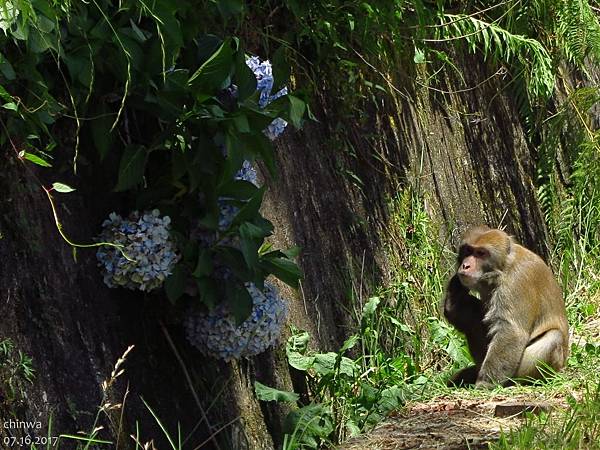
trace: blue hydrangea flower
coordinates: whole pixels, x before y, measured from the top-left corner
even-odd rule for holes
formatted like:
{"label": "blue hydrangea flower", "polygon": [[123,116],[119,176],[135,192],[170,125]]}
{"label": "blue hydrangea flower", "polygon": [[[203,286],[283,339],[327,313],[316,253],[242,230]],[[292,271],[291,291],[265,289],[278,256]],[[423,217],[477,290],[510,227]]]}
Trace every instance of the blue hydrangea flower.
{"label": "blue hydrangea flower", "polygon": [[276,343],[280,335],[288,313],[287,305],[273,285],[266,283],[263,291],[259,290],[253,283],[246,283],[245,285],[253,300],[253,306],[250,316],[241,324],[237,326],[233,317],[225,306],[221,304],[207,314],[196,312],[189,315],[185,322],[187,340],[204,354],[228,361],[256,355],[263,352]]}
{"label": "blue hydrangea flower", "polygon": [[[258,186],[257,172],[250,161],[244,159],[241,169],[235,174],[234,179],[247,181],[257,186]],[[281,120],[280,118],[275,120]],[[275,121],[271,122],[275,124]],[[271,127],[271,125],[268,126]]]}
{"label": "blue hydrangea flower", "polygon": [[[272,64],[267,60],[261,62],[259,57],[255,56],[247,59],[246,62],[247,66],[253,71],[257,81],[257,88],[260,92],[259,105],[263,108],[271,102],[280,97],[289,93],[286,86],[273,95],[270,94],[273,88],[274,80],[272,73]],[[276,118],[263,132],[272,140],[276,139],[284,130],[287,125],[286,121],[280,118]]]}
{"label": "blue hydrangea flower", "polygon": [[[104,283],[110,287],[122,287],[144,291],[149,291],[161,286],[181,256],[177,254],[176,247],[169,234],[171,219],[167,216],[161,217],[158,209],[140,214],[136,211],[132,212],[126,220],[114,212],[102,223],[103,231],[97,239],[102,242],[109,242],[120,245],[122,252],[117,248],[108,246],[100,247],[96,254],[99,265],[103,274]],[[125,258],[123,251],[129,259]]]}

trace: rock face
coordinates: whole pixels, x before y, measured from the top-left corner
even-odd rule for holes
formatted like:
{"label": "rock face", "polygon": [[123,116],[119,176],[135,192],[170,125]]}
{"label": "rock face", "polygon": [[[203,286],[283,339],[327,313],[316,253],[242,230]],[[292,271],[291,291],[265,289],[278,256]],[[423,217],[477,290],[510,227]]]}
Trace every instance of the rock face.
{"label": "rock face", "polygon": [[[357,119],[336,117],[336,98],[321,96],[314,107],[319,123],[309,123],[301,132],[288,131],[276,146],[280,175],[270,185],[263,211],[277,226],[273,241],[280,246],[298,245],[303,249],[299,261],[305,275],[300,292],[283,291],[290,300],[291,323],[310,332],[321,351],[337,348],[352,325],[346,304],[351,289],[364,291],[387,276],[387,261],[381,245],[387,219],[386,202],[399,186],[412,185],[426,196],[429,212],[454,237],[454,230],[473,224],[503,225],[527,246],[544,255],[546,233],[532,182],[534,167],[514,103],[502,89],[503,84],[475,60],[461,57],[467,86],[477,86],[480,80],[491,79],[474,89],[457,93],[459,82],[450,78],[443,81],[449,94],[413,85],[405,74],[392,81],[400,92],[378,97],[364,107],[366,116]],[[163,298],[104,287],[91,250],[79,250],[76,262],[68,245],[59,238],[48,201],[34,178],[7,149],[2,157],[0,213],[0,338],[11,338],[20,350],[32,357],[37,376],[32,384],[23,383],[24,395],[19,400],[19,420],[40,420],[45,428],[52,414],[54,431],[68,433],[89,428],[102,398],[101,382],[109,376],[113,365],[129,344],[136,346],[123,366],[126,371],[110,393],[111,403],[122,402],[127,379],[130,384],[125,409],[129,430],[122,432],[125,441],[137,419],[141,422],[140,440],[162,439],[160,430],[141,401],[142,397],[173,434],[179,420],[184,437],[191,432],[189,444],[208,442],[206,448],[271,449],[282,442],[281,420],[285,406],[258,403],[253,392],[254,380],[286,390],[294,385],[281,347],[247,361],[229,364],[205,358],[185,342],[182,329]],[[82,242],[97,234],[103,216],[111,211],[91,190],[57,198],[58,210],[68,234]],[[120,431],[103,420],[105,437],[116,439]]]}

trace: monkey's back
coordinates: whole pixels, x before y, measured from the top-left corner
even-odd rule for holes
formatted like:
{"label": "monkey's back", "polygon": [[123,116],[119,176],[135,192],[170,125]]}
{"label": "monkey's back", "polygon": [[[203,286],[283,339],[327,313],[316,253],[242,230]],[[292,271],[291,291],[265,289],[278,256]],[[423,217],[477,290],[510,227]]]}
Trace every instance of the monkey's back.
{"label": "monkey's back", "polygon": [[562,291],[551,269],[537,254],[518,244],[514,244],[513,249],[516,257],[513,261],[519,261],[511,267],[516,290],[523,293],[521,299],[528,299],[528,305],[523,309],[531,314],[529,318],[531,334],[531,338],[534,339],[552,329],[558,329],[563,336],[563,351],[565,358],[568,353],[568,324]]}

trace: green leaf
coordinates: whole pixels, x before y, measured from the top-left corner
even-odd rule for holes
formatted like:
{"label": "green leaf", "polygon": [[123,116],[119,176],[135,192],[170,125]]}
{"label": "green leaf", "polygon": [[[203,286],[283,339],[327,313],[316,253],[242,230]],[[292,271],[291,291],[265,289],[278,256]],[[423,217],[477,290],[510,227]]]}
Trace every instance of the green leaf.
{"label": "green leaf", "polygon": [[296,263],[286,258],[262,258],[259,265],[265,270],[274,275],[282,281],[292,287],[297,288],[298,286],[298,282],[302,277],[302,273]]}
{"label": "green leaf", "polygon": [[217,36],[209,34],[205,34],[207,35],[202,35],[197,38],[197,57],[200,62],[205,62],[217,51],[219,47],[224,41]]}
{"label": "green leaf", "polygon": [[244,222],[239,228],[241,249],[245,260],[249,268],[257,268],[259,260],[258,251],[263,239],[266,235],[262,229],[248,222]]}
{"label": "green leaf", "polygon": [[43,167],[52,167],[52,165],[43,159],[38,156],[34,154],[23,151],[22,150],[19,154],[20,158],[28,160],[33,163]]}
{"label": "green leaf", "polygon": [[333,372],[336,368],[336,364],[339,358],[339,372],[351,377],[358,373],[358,366],[352,359],[345,357],[340,357],[337,353],[331,352],[327,352],[329,353],[317,354],[316,353],[313,367],[315,371],[321,375],[327,375]]}
{"label": "green leaf", "polygon": [[250,134],[244,137],[247,149],[262,160],[265,164],[271,176],[276,177],[277,173],[275,163],[273,146],[269,139],[262,133],[257,134]]}
{"label": "green leaf", "polygon": [[289,365],[298,370],[306,371],[312,367],[315,361],[315,356],[306,356],[294,351],[288,351],[287,356]]}
{"label": "green leaf", "polygon": [[199,296],[202,303],[211,309],[216,305],[218,300],[217,293],[217,287],[216,283],[213,279],[209,278],[202,278],[196,280],[198,291]]}
{"label": "green leaf", "polygon": [[185,290],[186,276],[185,270],[182,264],[178,263],[174,268],[171,274],[165,281],[164,285],[167,296],[170,302],[174,304],[183,294]]}
{"label": "green leaf", "polygon": [[114,190],[118,192],[127,190],[135,186],[141,182],[143,178],[147,161],[148,153],[145,147],[141,146],[129,146],[126,149],[121,159],[117,184]]}
{"label": "green leaf", "polygon": [[253,183],[243,180],[232,180],[219,188],[219,196],[229,198],[233,198],[241,200],[247,200],[251,198],[257,194],[258,189]]}
{"label": "green leaf", "polygon": [[67,193],[75,191],[75,189],[65,184],[56,182],[52,184],[53,191],[54,190],[61,193]]}
{"label": "green leaf", "polygon": [[279,390],[265,385],[257,381],[255,381],[254,385],[256,394],[258,399],[264,401],[268,401],[287,402],[294,403],[299,399],[299,395],[293,392]]}
{"label": "green leaf", "polygon": [[239,279],[246,280],[250,280],[252,277],[249,272],[242,253],[239,249],[227,246],[216,246],[215,250],[220,261],[230,268]]}
{"label": "green leaf", "polygon": [[243,101],[255,93],[257,87],[257,83],[255,75],[246,63],[246,56],[243,48],[240,48],[237,53],[235,74],[234,81],[238,88],[238,97],[239,101]]}
{"label": "green leaf", "polygon": [[15,79],[16,78],[16,74],[14,69],[12,65],[4,55],[0,53],[0,72],[7,80],[11,81]]}
{"label": "green leaf", "polygon": [[18,111],[18,106],[16,103],[12,102],[9,102],[2,105],[2,108],[9,110],[16,111]]}
{"label": "green leaf", "polygon": [[291,65],[287,57],[287,46],[281,45],[274,53],[272,59],[272,67],[274,82],[272,92],[278,92],[283,86],[287,84],[291,74]]}
{"label": "green leaf", "polygon": [[223,18],[228,19],[229,17],[236,16],[242,13],[243,9],[243,4],[244,4],[242,0],[220,0],[216,2],[219,11],[223,17]]}
{"label": "green leaf", "polygon": [[90,126],[93,141],[100,156],[102,161],[108,153],[113,142],[113,134],[111,133],[111,129],[115,116],[107,114],[106,110],[102,108],[98,111],[100,116],[91,121]]}
{"label": "green leaf", "polygon": [[282,253],[290,259],[296,258],[300,254],[301,250],[301,247],[297,246],[293,246],[285,250],[282,250]]}
{"label": "green leaf", "polygon": [[306,331],[302,331],[295,329],[292,335],[288,339],[286,346],[286,351],[294,351],[302,353],[306,351],[308,344],[310,340],[310,334]]}
{"label": "green leaf", "polygon": [[5,86],[0,85],[0,98],[8,102],[12,102],[13,98],[12,97],[4,87]]}
{"label": "green leaf", "polygon": [[213,267],[212,258],[211,252],[207,249],[202,249],[199,253],[196,267],[192,275],[197,278],[205,277],[210,275],[213,271]]}
{"label": "green leaf", "polygon": [[237,285],[233,283],[228,283],[226,286],[226,295],[228,306],[238,326],[245,321],[250,315],[252,310],[253,301],[247,289],[243,286]]}
{"label": "green leaf", "polygon": [[230,77],[233,67],[233,50],[230,39],[224,41],[214,54],[197,69],[195,73],[188,79],[188,84],[193,90],[196,95],[201,94],[213,94],[226,87],[230,81]]}
{"label": "green leaf", "polygon": [[256,194],[247,202],[240,209],[232,221],[232,225],[238,225],[246,221],[250,221],[254,218],[259,214],[259,210],[262,203],[263,196],[265,191],[265,187],[263,186],[257,190]]}
{"label": "green leaf", "polygon": [[418,64],[422,64],[428,62],[426,61],[425,52],[421,49],[415,48],[415,51],[413,59],[414,63]]}
{"label": "green leaf", "polygon": [[348,350],[352,348],[356,345],[359,340],[359,336],[357,335],[353,335],[346,339],[346,340],[342,346],[339,351],[339,353],[343,353]]}
{"label": "green leaf", "polygon": [[302,120],[304,113],[306,109],[306,105],[304,101],[292,95],[288,95],[284,96],[289,100],[289,119],[296,129],[301,129]]}
{"label": "green leaf", "polygon": [[365,304],[363,308],[363,312],[362,313],[363,317],[368,317],[372,316],[375,312],[381,300],[379,297],[371,297]]}
{"label": "green leaf", "polygon": [[323,439],[327,439],[334,430],[334,424],[332,418],[330,407],[320,404],[310,404],[301,408],[294,410],[289,413],[284,421],[283,427],[284,433],[295,436],[297,448],[307,448],[316,449],[321,447],[320,444]]}

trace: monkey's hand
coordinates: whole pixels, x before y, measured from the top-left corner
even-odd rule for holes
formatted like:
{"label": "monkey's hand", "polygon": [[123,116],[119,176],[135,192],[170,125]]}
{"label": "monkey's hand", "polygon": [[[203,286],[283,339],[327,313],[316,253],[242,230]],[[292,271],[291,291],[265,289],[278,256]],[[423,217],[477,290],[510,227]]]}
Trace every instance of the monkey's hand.
{"label": "monkey's hand", "polygon": [[462,284],[459,279],[458,274],[455,274],[450,280],[448,284],[447,291],[448,296],[456,297],[460,297],[465,296],[469,294],[469,290],[464,286]]}
{"label": "monkey's hand", "polygon": [[477,298],[469,294],[469,290],[462,285],[457,275],[454,275],[449,282],[444,301],[444,315],[448,321],[456,327],[459,331],[464,332],[483,320],[483,305]]}

